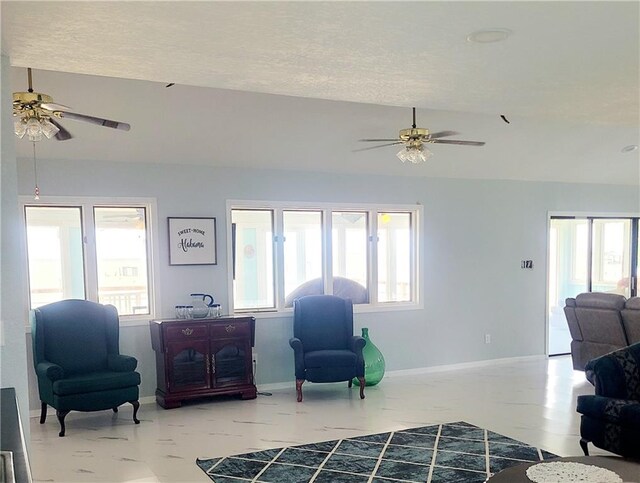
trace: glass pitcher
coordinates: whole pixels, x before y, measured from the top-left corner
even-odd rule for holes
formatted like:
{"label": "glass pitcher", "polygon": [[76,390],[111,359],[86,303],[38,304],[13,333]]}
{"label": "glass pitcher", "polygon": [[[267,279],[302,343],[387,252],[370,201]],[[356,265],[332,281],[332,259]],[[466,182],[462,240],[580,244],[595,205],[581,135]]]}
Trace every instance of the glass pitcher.
{"label": "glass pitcher", "polygon": [[208,294],[198,293],[193,293],[189,295],[193,298],[191,304],[193,306],[192,313],[193,318],[203,318],[208,316],[210,308],[213,304],[214,300],[212,296]]}

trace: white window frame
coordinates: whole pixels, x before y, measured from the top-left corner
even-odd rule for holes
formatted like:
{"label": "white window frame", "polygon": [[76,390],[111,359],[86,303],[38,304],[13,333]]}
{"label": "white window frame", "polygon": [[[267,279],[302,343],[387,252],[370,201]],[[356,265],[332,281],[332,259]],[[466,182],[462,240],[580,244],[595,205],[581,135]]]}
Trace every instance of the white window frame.
{"label": "white window frame", "polygon": [[[424,308],[422,298],[422,280],[424,270],[420,262],[422,255],[422,245],[423,207],[419,204],[387,204],[312,202],[294,202],[254,200],[227,200],[226,205],[227,246],[228,288],[230,313],[249,314],[262,317],[275,317],[293,312],[291,307],[284,307],[284,249],[282,241],[283,233],[283,211],[322,211],[323,229],[323,261],[324,293],[331,294],[333,287],[329,281],[333,278],[332,255],[332,220],[331,213],[335,211],[351,211],[366,212],[368,217],[368,233],[369,239],[377,234],[377,213],[411,212],[411,249],[410,260],[411,300],[398,302],[379,302],[377,296],[377,263],[377,243],[371,243],[368,255],[368,282],[369,302],[365,304],[354,304],[354,312],[378,312],[404,310],[415,310]],[[232,233],[232,210],[273,210],[274,245],[273,249],[275,308],[238,310],[234,310],[233,256]]]}
{"label": "white window frame", "polygon": [[[97,207],[138,207],[145,208],[146,212],[147,234],[147,250],[149,306],[150,314],[119,315],[120,326],[138,326],[148,324],[149,320],[156,318],[159,313],[158,295],[160,291],[160,286],[158,274],[159,261],[158,256],[158,241],[157,202],[155,198],[90,197],[48,196],[41,196],[39,200],[34,200],[33,196],[19,196],[21,220],[25,243],[27,244],[25,211],[25,207],[34,206],[69,207],[81,207],[81,221],[83,240],[83,259],[85,294],[85,299],[97,302],[98,298],[98,282],[95,235],[95,225],[93,221],[93,210]],[[29,277],[25,276],[24,281],[27,304],[26,309],[28,313],[31,306]],[[25,244],[24,273],[29,273],[28,256],[28,247]]]}

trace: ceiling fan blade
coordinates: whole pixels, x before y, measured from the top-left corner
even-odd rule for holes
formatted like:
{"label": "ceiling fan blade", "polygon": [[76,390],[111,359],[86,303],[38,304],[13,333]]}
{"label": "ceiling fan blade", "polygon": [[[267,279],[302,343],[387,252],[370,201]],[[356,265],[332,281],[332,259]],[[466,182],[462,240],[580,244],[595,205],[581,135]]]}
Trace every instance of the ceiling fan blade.
{"label": "ceiling fan blade", "polygon": [[87,122],[102,126],[125,131],[130,131],[130,124],[117,121],[110,120],[66,111],[56,111],[56,115],[62,118],[66,118],[74,120]]}
{"label": "ceiling fan blade", "polygon": [[55,103],[49,102],[51,103],[42,103],[40,106],[41,108],[52,111],[66,111],[71,109],[72,108],[61,104]]}
{"label": "ceiling fan blade", "polygon": [[351,151],[353,152],[357,152],[369,150],[384,147],[401,144],[405,144],[404,143],[403,141],[398,141],[390,143],[374,146],[358,149]]}
{"label": "ceiling fan blade", "polygon": [[73,137],[70,132],[65,129],[64,127],[53,118],[49,118],[49,122],[50,122],[60,130],[55,134],[55,136],[56,140],[61,141],[69,140]]}
{"label": "ceiling fan blade", "polygon": [[472,141],[450,140],[443,140],[435,139],[431,141],[428,141],[432,143],[447,144],[461,145],[474,146],[481,146],[485,145],[485,142]]}
{"label": "ceiling fan blade", "polygon": [[457,135],[460,133],[453,131],[439,131],[441,132],[431,133],[429,134],[429,138],[434,139],[449,136]]}
{"label": "ceiling fan blade", "polygon": [[357,141],[364,142],[394,142],[392,141],[400,142],[401,140],[397,138],[393,139],[361,139]]}

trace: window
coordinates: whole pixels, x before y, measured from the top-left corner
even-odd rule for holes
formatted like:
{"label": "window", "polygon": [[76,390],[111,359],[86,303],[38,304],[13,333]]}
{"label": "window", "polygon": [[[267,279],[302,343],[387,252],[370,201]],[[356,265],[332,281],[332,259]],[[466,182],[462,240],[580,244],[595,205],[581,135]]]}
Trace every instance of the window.
{"label": "window", "polygon": [[270,308],[275,306],[273,276],[273,212],[269,210],[233,210],[231,219],[233,243],[233,280],[234,306],[237,310]]}
{"label": "window", "polygon": [[332,248],[333,260],[332,266],[334,279],[340,277],[356,282],[367,289],[368,285],[368,261],[369,251],[368,221],[368,213],[361,211],[332,211]]}
{"label": "window", "polygon": [[313,285],[317,286],[316,292],[322,293],[322,215],[320,211],[285,211],[283,215],[283,222],[284,232],[283,245],[285,306],[292,306],[293,302],[291,295],[297,290]]}
{"label": "window", "polygon": [[83,263],[83,239],[80,207],[58,207],[26,206],[25,213],[27,232],[27,242],[31,308],[36,308],[55,301],[70,298],[85,299],[85,281]]}
{"label": "window", "polygon": [[63,299],[74,298],[85,299],[116,306],[120,316],[143,315],[152,315],[152,295],[150,227],[149,216],[151,203],[118,205],[99,203],[89,200],[79,202],[72,206],[66,206],[62,203],[50,204],[41,202],[37,204],[25,203],[24,209],[27,238],[27,256],[29,279],[30,308],[34,308]]}
{"label": "window", "polygon": [[392,213],[384,212],[378,214],[378,300],[384,302],[411,301],[411,275],[410,270],[411,262],[411,213]]}
{"label": "window", "polygon": [[571,338],[563,311],[566,298],[573,297],[583,292],[609,292],[631,297],[638,295],[638,272],[640,268],[639,218],[635,216],[617,217],[576,215],[558,215],[550,217],[549,226],[548,304],[549,338],[549,355],[570,353]]}
{"label": "window", "polygon": [[401,304],[417,304],[418,256],[418,222],[421,209],[417,206],[374,207],[349,205],[266,203],[231,201],[228,204],[230,217],[232,280],[231,286],[233,310],[237,312],[266,310],[275,311],[291,307],[295,298],[306,295],[328,293],[352,299],[354,304],[373,306],[397,306]]}
{"label": "window", "polygon": [[148,284],[146,210],[140,207],[94,207],[95,236],[98,283],[98,303],[115,305],[121,315],[142,314],[149,314],[149,295]]}

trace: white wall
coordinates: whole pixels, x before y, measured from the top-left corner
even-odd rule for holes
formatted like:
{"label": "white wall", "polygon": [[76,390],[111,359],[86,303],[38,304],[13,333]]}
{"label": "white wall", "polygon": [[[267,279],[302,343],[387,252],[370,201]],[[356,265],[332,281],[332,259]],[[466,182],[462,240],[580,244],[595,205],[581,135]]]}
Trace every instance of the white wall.
{"label": "white wall", "polygon": [[29,437],[27,385],[27,362],[24,341],[24,327],[23,312],[26,298],[23,289],[23,240],[18,208],[17,187],[18,180],[11,103],[11,89],[9,79],[9,58],[3,55],[0,58],[0,120],[0,136],[2,140],[0,155],[0,190],[1,194],[0,223],[0,339],[0,387],[15,387],[27,442]]}
{"label": "white wall", "polygon": [[[385,355],[388,371],[499,358],[543,354],[545,349],[546,242],[548,211],[636,212],[640,209],[637,187],[621,186],[397,177],[247,170],[196,166],[46,161],[39,164],[39,185],[44,195],[156,197],[158,206],[161,316],[173,316],[173,306],[194,290],[211,293],[228,307],[225,200],[242,199],[424,204],[423,296],[424,310],[356,314],[356,327],[369,326],[372,339]],[[218,266],[168,266],[166,218],[170,216],[216,216],[218,223]],[[258,384],[293,381],[293,354],[287,343],[292,333],[291,317],[258,318],[255,350],[259,353]],[[155,366],[147,325],[121,329],[121,352],[138,357],[143,381],[140,394],[151,397],[155,389]],[[30,163],[22,162],[19,173],[20,194],[31,194],[33,179]],[[520,270],[521,259],[534,259],[535,270]],[[491,333],[492,344],[484,344],[484,333]],[[406,166],[419,172],[420,166]]]}

